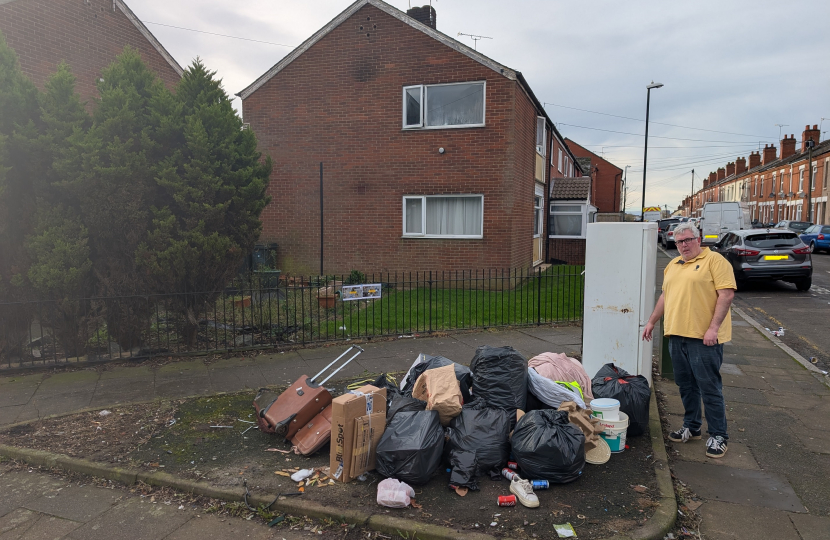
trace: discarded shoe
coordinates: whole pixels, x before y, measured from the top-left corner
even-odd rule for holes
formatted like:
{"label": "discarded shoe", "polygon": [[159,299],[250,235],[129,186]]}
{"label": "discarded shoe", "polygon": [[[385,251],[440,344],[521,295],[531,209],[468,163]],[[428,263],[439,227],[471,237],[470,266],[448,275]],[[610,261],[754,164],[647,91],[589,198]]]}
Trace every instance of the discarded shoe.
{"label": "discarded shoe", "polygon": [[683,428],[677,430],[670,433],[668,437],[670,441],[680,443],[684,443],[692,439],[701,439],[701,430],[692,431],[688,428],[684,426]]}
{"label": "discarded shoe", "polygon": [[511,481],[510,492],[514,494],[522,505],[529,508],[535,508],[539,506],[539,502],[538,498],[534,492],[530,480],[524,480],[515,475]]}
{"label": "discarded shoe", "polygon": [[721,436],[713,436],[708,439],[706,445],[707,447],[706,456],[712,458],[720,458],[724,456],[727,451],[727,441]]}

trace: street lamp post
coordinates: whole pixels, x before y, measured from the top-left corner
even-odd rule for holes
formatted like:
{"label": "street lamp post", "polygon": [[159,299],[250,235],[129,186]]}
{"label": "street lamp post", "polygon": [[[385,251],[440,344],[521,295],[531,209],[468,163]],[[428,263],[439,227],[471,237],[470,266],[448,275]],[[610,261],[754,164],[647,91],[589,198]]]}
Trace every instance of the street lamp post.
{"label": "street lamp post", "polygon": [[[647,85],[647,107],[646,111],[645,134],[644,156],[643,171],[643,187],[641,203],[642,207],[646,207],[645,199],[646,191],[646,174],[647,154],[648,132],[649,111],[650,99],[650,90],[663,87],[663,83],[654,83],[652,80],[651,84]],[[644,212],[641,212],[641,221],[644,221]]]}
{"label": "street lamp post", "polygon": [[627,169],[631,167],[630,165],[626,165],[625,167],[623,181],[623,195],[622,218],[624,223],[627,204],[626,206],[627,193],[628,189],[627,188]]}

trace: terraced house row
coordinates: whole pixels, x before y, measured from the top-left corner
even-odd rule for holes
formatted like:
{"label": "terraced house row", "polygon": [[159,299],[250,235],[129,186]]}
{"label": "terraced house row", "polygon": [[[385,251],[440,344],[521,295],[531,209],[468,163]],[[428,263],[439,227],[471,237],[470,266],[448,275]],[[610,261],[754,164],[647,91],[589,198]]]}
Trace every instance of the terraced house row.
{"label": "terraced house row", "polygon": [[768,145],[761,150],[751,153],[748,160],[743,156],[710,173],[700,190],[684,199],[679,211],[684,215],[700,217],[705,202],[732,201],[745,203],[753,222],[776,223],[782,220],[810,221],[814,223],[830,224],[830,217],[827,212],[828,188],[830,181],[830,140],[820,141],[820,130],[818,124],[805,126],[799,145],[794,134],[784,136],[780,143],[780,150],[774,145]]}

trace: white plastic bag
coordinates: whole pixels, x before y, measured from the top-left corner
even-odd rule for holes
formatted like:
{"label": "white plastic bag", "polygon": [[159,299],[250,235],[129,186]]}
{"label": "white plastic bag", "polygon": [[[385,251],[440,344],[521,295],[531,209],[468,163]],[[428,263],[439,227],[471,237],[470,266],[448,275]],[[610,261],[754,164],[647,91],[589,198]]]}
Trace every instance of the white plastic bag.
{"label": "white plastic bag", "polygon": [[392,508],[406,508],[410,503],[411,497],[414,497],[415,493],[413,489],[407,484],[391,478],[381,481],[378,486],[377,497],[377,504]]}
{"label": "white plastic bag", "polygon": [[581,396],[550,380],[542,376],[533,368],[528,368],[528,386],[536,397],[541,401],[554,408],[558,408],[562,402],[570,401],[574,402],[581,408],[587,408]]}

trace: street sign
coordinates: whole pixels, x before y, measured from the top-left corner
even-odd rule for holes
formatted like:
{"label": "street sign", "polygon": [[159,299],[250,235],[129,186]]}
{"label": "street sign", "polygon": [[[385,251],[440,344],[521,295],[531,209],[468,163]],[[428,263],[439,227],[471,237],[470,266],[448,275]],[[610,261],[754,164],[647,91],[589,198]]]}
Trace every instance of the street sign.
{"label": "street sign", "polygon": [[382,284],[378,283],[373,284],[364,284],[358,285],[342,286],[341,291],[341,296],[343,301],[363,300],[376,299],[380,299],[382,291]]}

